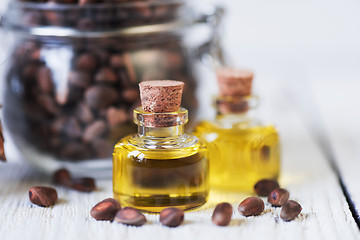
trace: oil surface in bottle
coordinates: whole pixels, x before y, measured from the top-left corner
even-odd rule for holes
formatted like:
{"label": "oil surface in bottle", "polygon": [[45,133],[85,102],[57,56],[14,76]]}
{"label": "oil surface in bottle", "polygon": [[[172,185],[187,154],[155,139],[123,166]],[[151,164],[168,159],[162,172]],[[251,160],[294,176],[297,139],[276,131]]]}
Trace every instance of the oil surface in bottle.
{"label": "oil surface in bottle", "polygon": [[194,208],[202,205],[207,201],[208,195],[208,163],[206,151],[201,143],[197,143],[189,147],[166,149],[150,149],[137,147],[129,143],[130,136],[120,141],[115,147],[113,155],[113,181],[114,197],[120,201],[123,206],[131,206],[149,212],[159,212],[166,207],[177,207],[184,210]]}
{"label": "oil surface in bottle", "polygon": [[207,146],[209,155],[210,169],[209,177],[210,182],[210,186],[221,189],[234,190],[251,191],[255,183],[262,178],[266,178],[277,179],[280,171],[280,159],[279,138],[276,129],[272,126],[260,126],[244,127],[242,124],[234,125],[230,128],[224,128],[211,122],[204,121],[199,124],[194,133],[203,140]]}

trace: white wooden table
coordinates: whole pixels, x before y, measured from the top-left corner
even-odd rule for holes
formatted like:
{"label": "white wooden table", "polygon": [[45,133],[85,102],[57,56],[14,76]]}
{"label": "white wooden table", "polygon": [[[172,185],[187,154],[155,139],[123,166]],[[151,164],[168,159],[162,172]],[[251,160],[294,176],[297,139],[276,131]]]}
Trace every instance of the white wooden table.
{"label": "white wooden table", "polygon": [[[279,130],[282,142],[282,171],[280,183],[290,191],[290,198],[298,201],[304,207],[300,217],[291,222],[283,222],[279,217],[279,210],[266,206],[266,212],[260,216],[244,218],[237,211],[237,205],[250,194],[238,193],[212,193],[209,202],[200,209],[185,213],[185,223],[177,228],[171,229],[160,225],[157,215],[147,215],[148,223],[142,227],[127,227],[121,224],[106,222],[98,222],[91,218],[89,212],[93,205],[105,198],[112,196],[111,180],[101,180],[97,182],[99,187],[97,191],[89,194],[58,188],[59,202],[52,208],[43,208],[32,205],[28,199],[28,189],[35,185],[51,185],[50,179],[26,164],[16,159],[16,154],[10,144],[6,145],[10,158],[7,164],[0,164],[0,240],[35,239],[191,239],[360,239],[359,225],[360,196],[359,177],[360,167],[360,107],[359,82],[360,36],[357,30],[360,22],[359,10],[360,4],[350,0],[340,3],[329,1],[299,1],[295,4],[279,0],[270,3],[266,1],[253,2],[225,0],[229,10],[228,24],[226,28],[225,45],[232,58],[241,66],[249,66],[256,71],[256,86],[263,103],[263,115],[275,123]],[[234,208],[233,219],[229,227],[216,227],[211,222],[211,215],[216,203],[223,201],[231,202]]]}
{"label": "white wooden table", "polygon": [[[61,188],[57,188],[60,200],[53,208],[43,208],[32,205],[28,199],[28,189],[35,185],[51,185],[50,180],[45,176],[23,163],[12,161],[0,165],[0,239],[20,239],[26,237],[30,237],[34,239],[91,239],[99,238],[110,239],[138,239],[142,238],[159,239],[237,239],[241,238],[260,239],[288,239],[292,238],[303,239],[360,239],[360,233],[352,214],[336,173],[332,168],[326,153],[321,150],[314,131],[309,123],[308,117],[302,109],[302,104],[298,104],[295,93],[290,95],[283,92],[285,88],[279,88],[277,84],[271,91],[276,92],[278,97],[269,100],[267,105],[274,106],[269,110],[276,118],[276,122],[281,135],[283,156],[281,184],[290,191],[291,199],[297,200],[304,207],[300,217],[291,222],[283,222],[279,217],[279,209],[270,208],[267,204],[265,213],[260,216],[247,218],[240,216],[236,209],[238,204],[250,194],[234,193],[212,193],[209,202],[198,210],[186,213],[184,224],[175,229],[164,227],[159,223],[158,215],[147,215],[148,223],[142,227],[128,227],[120,224],[107,222],[98,222],[91,218],[89,212],[92,206],[103,199],[112,196],[111,180],[98,180],[99,189],[93,193],[81,193]],[[234,210],[232,223],[227,227],[216,227],[211,222],[211,215],[216,202],[227,201],[233,204]],[[346,184],[358,178],[354,175],[345,174],[347,170],[352,171],[344,167],[344,174],[350,178],[344,178]],[[350,192],[355,194],[352,200],[357,203],[356,186],[348,184]]]}

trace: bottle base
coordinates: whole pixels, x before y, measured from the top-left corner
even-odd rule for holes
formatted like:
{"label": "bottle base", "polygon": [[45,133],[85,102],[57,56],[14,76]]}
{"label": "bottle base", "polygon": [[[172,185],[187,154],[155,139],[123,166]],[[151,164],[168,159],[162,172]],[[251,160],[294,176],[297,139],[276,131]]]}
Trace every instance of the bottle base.
{"label": "bottle base", "polygon": [[159,213],[165,208],[171,207],[175,207],[184,210],[189,210],[200,207],[206,203],[208,198],[208,192],[198,193],[187,195],[178,196],[164,195],[150,195],[132,196],[114,192],[114,198],[120,201],[121,205],[124,206],[133,207],[142,211],[152,213]]}

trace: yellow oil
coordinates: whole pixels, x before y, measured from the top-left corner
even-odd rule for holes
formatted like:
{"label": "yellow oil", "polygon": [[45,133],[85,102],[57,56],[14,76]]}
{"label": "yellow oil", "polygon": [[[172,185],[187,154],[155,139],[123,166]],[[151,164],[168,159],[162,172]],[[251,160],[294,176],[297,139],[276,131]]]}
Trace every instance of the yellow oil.
{"label": "yellow oil", "polygon": [[166,149],[151,149],[138,147],[130,143],[131,137],[126,137],[115,146],[113,156],[113,185],[114,197],[121,202],[122,206],[130,206],[148,212],[158,212],[167,207],[176,207],[185,210],[194,208],[202,205],[207,202],[208,194],[208,165],[207,152],[202,143],[196,143],[191,146],[178,148]]}
{"label": "yellow oil", "polygon": [[210,167],[210,173],[209,177],[210,183],[210,187],[225,190],[231,190],[252,191],[254,184],[260,179],[265,178],[278,179],[280,168],[280,159],[279,138],[276,129],[272,126],[260,126],[246,127],[242,124],[234,125],[230,128],[225,128],[215,123],[204,121],[199,124],[195,130],[195,134],[204,141],[208,148]]}

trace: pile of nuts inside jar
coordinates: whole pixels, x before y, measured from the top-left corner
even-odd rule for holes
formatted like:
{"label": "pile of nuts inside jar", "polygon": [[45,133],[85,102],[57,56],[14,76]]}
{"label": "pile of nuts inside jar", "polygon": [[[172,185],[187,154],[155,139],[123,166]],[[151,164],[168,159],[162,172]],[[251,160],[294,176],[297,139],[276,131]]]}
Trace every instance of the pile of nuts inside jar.
{"label": "pile of nuts inside jar", "polygon": [[[193,73],[191,59],[181,36],[172,31],[123,35],[118,33],[134,26],[150,26],[161,23],[168,23],[178,18],[182,7],[186,5],[180,0],[133,1],[127,0],[23,0],[13,2],[14,7],[9,9],[9,16],[7,20],[9,28],[26,29],[17,42],[8,66],[4,114],[7,127],[17,143],[20,149],[24,148],[51,155],[54,159],[72,162],[84,160],[104,159],[109,160],[111,156],[113,147],[117,141],[128,134],[136,132],[136,127],[132,121],[133,109],[139,105],[138,83],[145,80],[160,79],[177,79],[186,82],[183,105],[193,114],[197,107],[197,101],[195,96],[196,84]],[[28,34],[28,29],[39,27],[51,33],[47,36]],[[63,36],[51,35],[56,29],[71,29],[71,34]],[[85,33],[97,33],[90,36]],[[74,32],[79,34],[74,37]]]}
{"label": "pile of nuts inside jar", "polygon": [[[303,210],[300,204],[293,200],[289,200],[289,191],[280,187],[276,180],[264,179],[257,182],[254,187],[255,193],[261,197],[268,196],[268,203],[275,207],[281,207],[280,218],[285,221],[293,221],[300,213]],[[141,226],[146,223],[146,219],[145,215],[135,208],[129,207],[122,208],[119,202],[113,198],[108,198],[96,204],[91,210],[90,215],[95,219],[101,221],[115,221],[126,225],[135,226]],[[72,179],[70,174],[66,169],[61,169],[54,173],[53,179],[56,184],[74,189],[80,191],[89,192],[96,189],[93,179],[88,178]],[[53,188],[37,186],[30,189],[29,196],[31,202],[39,206],[46,207],[55,205],[57,198],[57,191]],[[264,212],[265,206],[264,201],[258,197],[248,197],[238,205],[238,210],[241,215],[247,217],[260,215]],[[231,221],[233,213],[233,208],[230,203],[224,202],[216,205],[212,215],[212,221],[215,225],[222,226],[227,226]],[[159,215],[161,224],[170,227],[179,227],[184,220],[184,211],[174,207],[170,207],[162,210]]]}
{"label": "pile of nuts inside jar", "polygon": [[[87,159],[101,159],[110,157],[115,143],[124,136],[134,132],[136,128],[132,121],[132,110],[139,105],[138,80],[163,79],[180,79],[187,83],[183,105],[193,110],[196,106],[194,81],[193,76],[183,52],[181,43],[176,39],[166,38],[168,42],[159,42],[147,40],[147,42],[136,42],[133,38],[127,41],[115,39],[85,40],[75,40],[68,45],[73,49],[61,48],[52,48],[38,40],[23,42],[14,53],[14,62],[8,74],[9,89],[6,93],[7,106],[13,106],[5,110],[8,125],[12,133],[16,133],[20,138],[24,138],[38,149],[52,154],[57,158],[72,161]],[[58,68],[50,66],[53,57],[53,50],[58,54],[72,54],[69,72],[63,71],[66,75],[60,80]],[[13,86],[22,86],[22,92],[18,92]]]}

